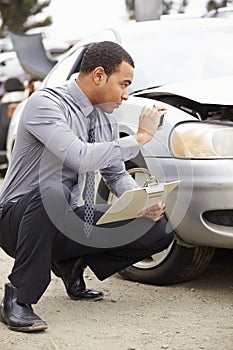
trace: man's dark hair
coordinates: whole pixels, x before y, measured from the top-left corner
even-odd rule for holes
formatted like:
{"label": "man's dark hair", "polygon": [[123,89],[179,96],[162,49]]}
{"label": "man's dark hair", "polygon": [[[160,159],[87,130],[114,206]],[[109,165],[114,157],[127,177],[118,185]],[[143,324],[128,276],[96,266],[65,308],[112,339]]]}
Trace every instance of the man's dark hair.
{"label": "man's dark hair", "polygon": [[103,41],[101,42],[94,43],[89,46],[84,55],[81,63],[80,72],[85,73],[89,73],[99,66],[103,67],[107,76],[111,75],[112,73],[116,71],[118,67],[123,61],[126,62],[134,68],[134,62],[132,58],[127,51],[126,51],[118,44],[114,42],[108,41]]}

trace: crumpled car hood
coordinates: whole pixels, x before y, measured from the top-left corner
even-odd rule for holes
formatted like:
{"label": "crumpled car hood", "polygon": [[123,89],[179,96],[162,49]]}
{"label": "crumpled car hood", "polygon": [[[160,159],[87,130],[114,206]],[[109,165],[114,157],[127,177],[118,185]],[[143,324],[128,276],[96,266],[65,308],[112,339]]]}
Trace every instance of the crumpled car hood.
{"label": "crumpled car hood", "polygon": [[[233,76],[226,76],[226,77],[206,79],[197,80],[183,81],[167,84],[160,87],[146,90],[149,92],[154,93],[160,95],[165,94],[171,94],[185,97],[194,101],[204,104],[232,105],[233,105],[233,93],[232,95],[233,87]],[[147,91],[143,91],[144,94]]]}

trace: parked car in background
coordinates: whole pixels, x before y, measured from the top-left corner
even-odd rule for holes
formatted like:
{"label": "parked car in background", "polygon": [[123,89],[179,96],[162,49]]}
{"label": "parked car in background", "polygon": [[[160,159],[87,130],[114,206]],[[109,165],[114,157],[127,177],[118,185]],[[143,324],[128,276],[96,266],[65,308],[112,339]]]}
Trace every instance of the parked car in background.
{"label": "parked car in background", "polygon": [[[194,278],[205,270],[212,258],[216,247],[233,249],[233,101],[231,92],[233,71],[233,22],[228,20],[201,19],[160,21],[130,23],[118,30],[107,30],[82,40],[66,53],[43,81],[40,87],[52,87],[75,77],[78,73],[84,52],[91,43],[98,40],[111,40],[120,43],[135,58],[135,78],[130,90],[130,98],[114,113],[119,123],[120,137],[134,134],[137,128],[139,114],[144,105],[163,104],[169,110],[165,117],[163,129],[157,132],[155,138],[141,149],[137,158],[126,163],[126,167],[139,184],[144,184],[150,174],[162,182],[181,180],[179,187],[170,193],[166,200],[166,215],[169,221],[167,231],[174,229],[175,237],[171,245],[165,250],[121,271],[121,275],[131,280],[159,285],[182,282]],[[26,101],[18,106],[14,114],[8,136],[8,156],[10,157],[17,131],[17,126]],[[97,187],[96,200],[100,202],[113,200],[112,196],[100,179]]]}
{"label": "parked car in background", "polygon": [[3,95],[5,91],[4,88],[4,84],[7,79],[10,78],[14,77],[19,79],[22,81],[26,80],[28,77],[24,70],[23,69],[19,61],[15,52],[14,51],[10,51],[8,52],[4,52],[0,53],[0,100]]}
{"label": "parked car in background", "polygon": [[11,51],[13,50],[13,48],[10,38],[8,38],[7,36],[3,38],[0,38],[0,53]]}
{"label": "parked car in background", "polygon": [[18,104],[28,96],[28,93],[23,81],[16,77],[10,77],[4,81],[4,93],[0,101],[0,175],[5,175],[5,172],[8,166],[8,160],[6,154],[6,143],[9,125],[13,112]]}

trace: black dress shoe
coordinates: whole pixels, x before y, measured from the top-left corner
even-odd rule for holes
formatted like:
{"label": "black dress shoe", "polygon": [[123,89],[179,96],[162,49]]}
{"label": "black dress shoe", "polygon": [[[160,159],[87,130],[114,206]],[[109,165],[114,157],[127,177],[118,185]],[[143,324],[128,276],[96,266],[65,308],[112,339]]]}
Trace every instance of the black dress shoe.
{"label": "black dress shoe", "polygon": [[103,294],[101,291],[91,290],[86,288],[85,282],[83,277],[83,273],[86,266],[83,262],[82,258],[76,259],[70,259],[58,262],[52,262],[52,270],[56,276],[60,277],[63,280],[67,293],[71,299],[76,300],[95,300],[93,301],[99,300],[103,298]]}
{"label": "black dress shoe", "polygon": [[5,294],[0,306],[0,320],[8,325],[8,328],[15,331],[28,332],[37,331],[41,331],[47,328],[47,324],[36,315],[33,311],[31,305],[27,304],[19,304],[17,301],[17,288],[9,284],[5,284]]}

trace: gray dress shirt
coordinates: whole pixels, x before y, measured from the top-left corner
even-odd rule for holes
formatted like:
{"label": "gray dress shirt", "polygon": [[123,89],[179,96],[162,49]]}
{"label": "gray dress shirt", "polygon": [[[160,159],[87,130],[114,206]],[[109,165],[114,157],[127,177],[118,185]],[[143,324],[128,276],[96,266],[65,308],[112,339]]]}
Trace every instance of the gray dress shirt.
{"label": "gray dress shirt", "polygon": [[76,207],[82,195],[85,174],[92,170],[99,170],[105,182],[112,192],[118,196],[127,190],[138,187],[136,183],[125,169],[124,161],[135,157],[140,149],[133,135],[119,139],[117,122],[112,115],[107,115],[98,108],[98,116],[96,128],[96,142],[92,144],[87,142],[88,132],[88,116],[94,108],[86,96],[74,81],[70,81],[68,84],[51,89],[47,88],[36,91],[29,98],[20,120],[17,136],[11,161],[1,189],[0,203],[10,200],[14,200],[34,189],[45,181],[61,181],[69,187],[71,192],[70,204],[72,208]]}

